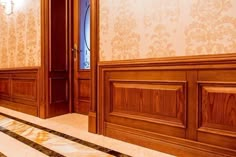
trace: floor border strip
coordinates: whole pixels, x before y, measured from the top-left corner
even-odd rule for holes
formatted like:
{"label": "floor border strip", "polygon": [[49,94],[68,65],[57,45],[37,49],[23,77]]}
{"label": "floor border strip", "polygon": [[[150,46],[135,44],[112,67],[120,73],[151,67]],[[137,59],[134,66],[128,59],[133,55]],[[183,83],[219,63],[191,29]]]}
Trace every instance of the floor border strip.
{"label": "floor border strip", "polygon": [[[11,131],[5,128],[0,126],[0,132],[1,132],[21,142],[41,152],[44,154],[45,154],[52,157],[66,157],[48,148],[34,142],[26,138]],[[1,157],[1,154],[0,156]]]}
{"label": "floor border strip", "polygon": [[83,145],[94,149],[108,154],[113,155],[117,157],[132,157],[128,155],[127,155],[111,149],[103,147],[93,143],[77,138],[70,135],[65,134],[48,128],[42,126],[29,122],[26,121],[0,112],[0,115],[7,117],[12,119],[23,123],[34,127],[48,132],[53,134],[64,138],[69,140]]}

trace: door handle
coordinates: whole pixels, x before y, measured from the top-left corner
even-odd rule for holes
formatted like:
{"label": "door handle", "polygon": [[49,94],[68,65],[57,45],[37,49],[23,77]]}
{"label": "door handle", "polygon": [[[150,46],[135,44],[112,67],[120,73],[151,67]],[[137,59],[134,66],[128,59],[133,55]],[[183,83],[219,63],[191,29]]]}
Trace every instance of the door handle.
{"label": "door handle", "polygon": [[74,48],[73,46],[72,51],[74,58],[75,59],[77,59],[77,55],[78,49],[77,48],[77,44],[74,44]]}

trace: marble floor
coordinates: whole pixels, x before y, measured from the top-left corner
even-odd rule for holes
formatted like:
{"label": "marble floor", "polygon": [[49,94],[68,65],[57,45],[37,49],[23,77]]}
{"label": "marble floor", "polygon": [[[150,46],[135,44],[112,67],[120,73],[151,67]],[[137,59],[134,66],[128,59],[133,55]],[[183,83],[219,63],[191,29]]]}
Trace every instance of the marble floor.
{"label": "marble floor", "polygon": [[106,157],[115,156],[126,157],[130,156],[141,157],[172,157],[170,155],[135,145],[124,142],[99,135],[88,133],[88,120],[87,116],[76,114],[69,114],[45,120],[35,117],[0,107],[0,157],[40,157],[49,156],[62,157],[66,156],[71,157]]}

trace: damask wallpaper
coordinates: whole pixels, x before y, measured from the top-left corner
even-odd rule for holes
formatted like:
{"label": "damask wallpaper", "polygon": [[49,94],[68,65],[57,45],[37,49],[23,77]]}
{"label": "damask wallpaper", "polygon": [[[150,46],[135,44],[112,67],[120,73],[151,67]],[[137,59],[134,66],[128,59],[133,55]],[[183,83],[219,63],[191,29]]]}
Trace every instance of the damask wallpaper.
{"label": "damask wallpaper", "polygon": [[100,0],[100,61],[115,60],[153,58],[175,56],[202,55],[207,54],[236,53],[236,0]]}
{"label": "damask wallpaper", "polygon": [[13,0],[14,7],[13,8],[13,14],[7,15],[4,13],[4,9],[2,5],[0,5],[0,68],[8,68],[23,67],[36,66],[40,66],[40,60],[41,62],[40,55],[41,50],[40,47],[40,0]]}

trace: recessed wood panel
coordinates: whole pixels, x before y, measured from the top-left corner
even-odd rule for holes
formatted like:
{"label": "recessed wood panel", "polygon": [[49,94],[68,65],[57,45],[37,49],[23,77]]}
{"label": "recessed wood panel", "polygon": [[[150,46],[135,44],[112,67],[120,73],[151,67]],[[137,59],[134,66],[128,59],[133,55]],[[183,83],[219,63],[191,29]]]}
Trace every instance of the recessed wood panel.
{"label": "recessed wood panel", "polygon": [[207,82],[203,83],[199,82],[199,117],[198,140],[202,142],[220,146],[236,150],[236,145],[232,144],[236,142],[236,83],[228,82]]}
{"label": "recessed wood panel", "polygon": [[51,86],[50,91],[51,95],[50,96],[51,103],[56,103],[67,102],[68,100],[68,83],[67,79],[63,78],[52,78],[54,79],[50,79]]}
{"label": "recessed wood panel", "polygon": [[66,71],[67,68],[68,70],[68,11],[67,6],[68,8],[67,0],[59,0],[61,1],[55,0],[51,0],[50,3],[50,10],[51,8],[50,17],[50,29],[51,33],[50,38],[51,45],[50,62],[50,71]]}
{"label": "recessed wood panel", "polygon": [[38,90],[39,85],[38,84],[38,68],[35,68],[31,67],[33,68],[17,69],[0,70],[0,106],[2,106],[15,110],[29,114],[36,116],[38,116],[38,112],[39,102],[38,94],[39,94]]}
{"label": "recessed wood panel", "polygon": [[[104,74],[104,94],[103,96],[105,105],[104,106],[104,116],[105,122],[113,124],[121,125],[133,128],[140,129],[161,134],[165,134],[171,136],[185,138],[186,130],[186,92],[187,88],[186,81],[186,76],[185,72],[179,71],[165,71],[167,72],[153,70],[147,71],[137,71],[129,70],[127,71],[109,71]],[[165,81],[163,76],[165,76]]]}
{"label": "recessed wood panel", "polygon": [[36,101],[37,95],[37,88],[36,79],[13,79],[12,82],[12,97],[15,98],[25,99],[27,100]]}
{"label": "recessed wood panel", "polygon": [[0,78],[0,96],[10,96],[10,79],[8,78]]}
{"label": "recessed wood panel", "polygon": [[91,82],[90,84],[91,80],[79,80],[79,98],[82,99],[80,98],[85,99],[89,99],[91,96]]}
{"label": "recessed wood panel", "polygon": [[204,127],[209,127],[218,129],[222,129],[223,128],[230,131],[235,131],[236,133],[236,87],[219,87],[203,86],[201,89],[201,98],[202,96],[201,103],[201,126]]}
{"label": "recessed wood panel", "polygon": [[88,115],[89,111],[90,101],[77,100],[79,101],[75,101],[74,104],[74,112],[82,114]]}
{"label": "recessed wood panel", "polygon": [[111,108],[111,112],[121,112],[136,115],[156,118],[161,119],[171,120],[175,119],[183,124],[184,124],[185,98],[184,89],[184,85],[167,85],[159,83],[148,84],[144,82],[145,83],[131,82],[127,83],[117,82],[113,82],[111,92],[112,97]]}

